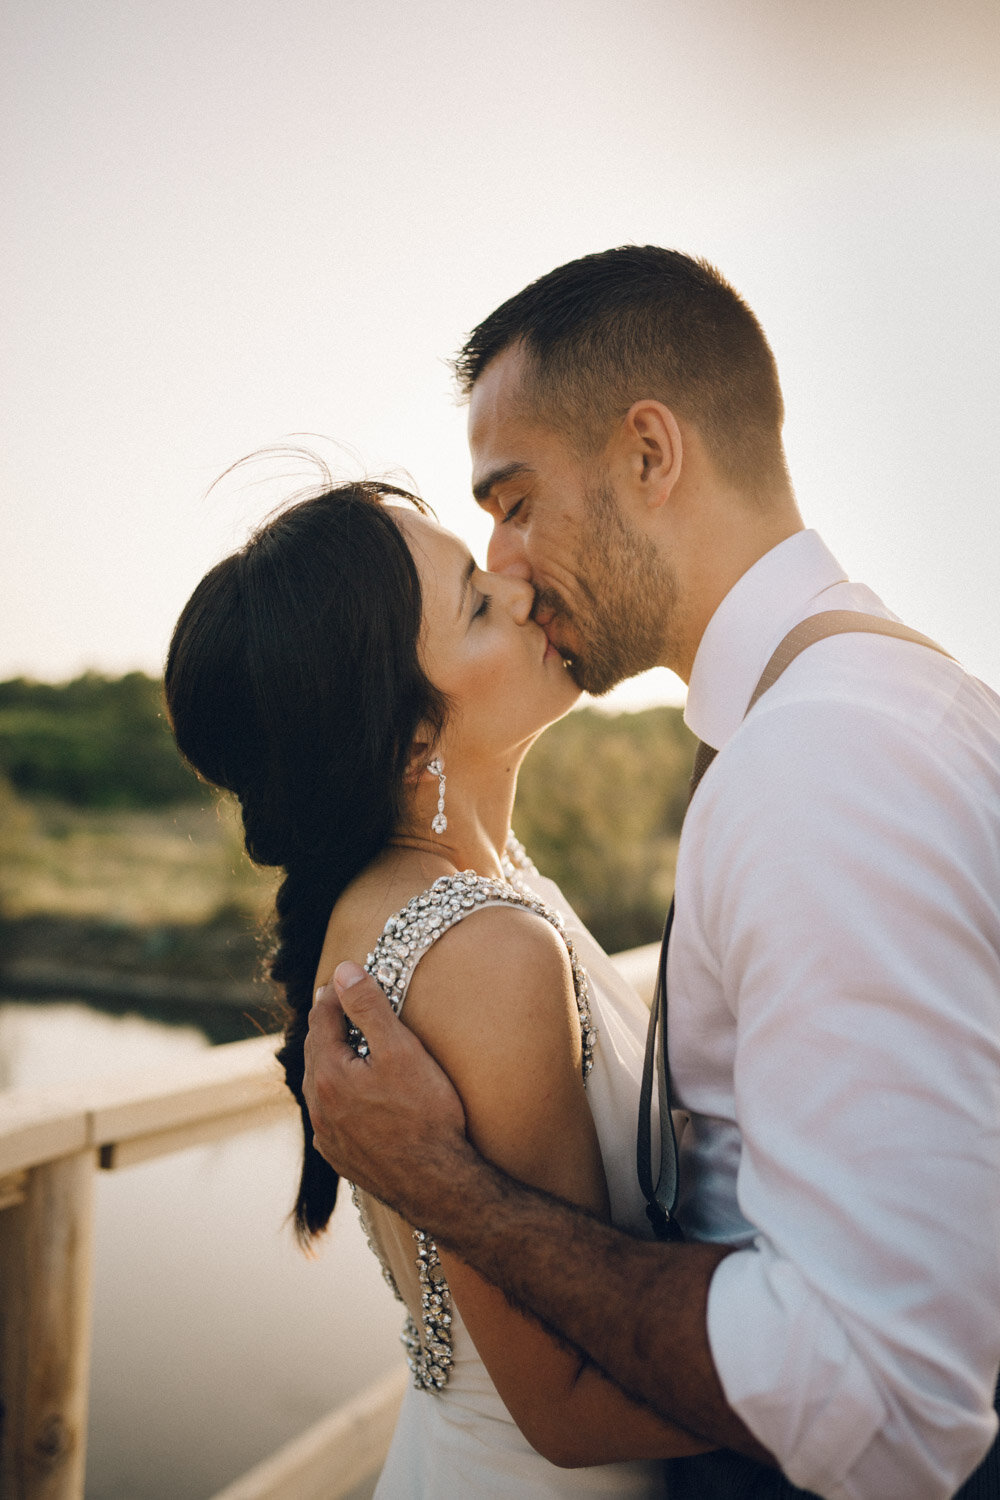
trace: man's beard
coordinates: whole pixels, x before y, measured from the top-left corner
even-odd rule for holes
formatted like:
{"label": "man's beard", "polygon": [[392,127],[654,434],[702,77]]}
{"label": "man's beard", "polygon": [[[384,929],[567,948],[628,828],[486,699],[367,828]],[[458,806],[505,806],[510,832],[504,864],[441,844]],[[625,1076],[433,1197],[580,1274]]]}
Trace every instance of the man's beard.
{"label": "man's beard", "polygon": [[584,541],[575,566],[580,603],[572,612],[557,592],[543,589],[536,603],[572,625],[580,649],[566,661],[571,675],[579,687],[593,696],[603,695],[620,682],[662,663],[670,633],[670,624],[676,610],[678,592],[675,577],[650,540],[627,527],[611,486],[605,481],[587,492],[588,510]]}

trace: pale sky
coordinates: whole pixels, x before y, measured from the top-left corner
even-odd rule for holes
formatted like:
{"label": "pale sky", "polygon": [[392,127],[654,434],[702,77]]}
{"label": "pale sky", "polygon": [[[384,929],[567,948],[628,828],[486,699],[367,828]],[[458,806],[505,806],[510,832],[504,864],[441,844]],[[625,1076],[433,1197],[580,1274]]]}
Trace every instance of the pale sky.
{"label": "pale sky", "polygon": [[[363,5],[336,0],[5,0],[2,40],[5,445],[0,583],[0,674],[62,679],[83,669],[160,671],[172,623],[195,582],[274,502],[273,490],[209,484],[240,455],[309,431],[341,445],[343,473],[407,471],[442,518],[482,553],[486,530],[469,498],[464,412],[455,405],[445,361],[476,321],[529,280],[571,257],[629,241],[665,244],[713,259],[757,311],[777,355],[787,403],[787,450],[801,508],[852,573],[995,685],[1000,685],[998,613],[1000,436],[1000,3],[988,0],[664,0],[391,0]],[[662,671],[617,690],[615,707],[678,700],[681,684]]]}

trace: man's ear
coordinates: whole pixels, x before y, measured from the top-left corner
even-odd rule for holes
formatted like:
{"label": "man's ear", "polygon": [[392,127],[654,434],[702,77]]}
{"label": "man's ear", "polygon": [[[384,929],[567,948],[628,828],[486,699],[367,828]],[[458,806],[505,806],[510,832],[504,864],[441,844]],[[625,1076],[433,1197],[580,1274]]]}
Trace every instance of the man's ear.
{"label": "man's ear", "polygon": [[628,479],[636,497],[646,509],[657,509],[667,502],[680,477],[683,461],[683,439],[680,426],[672,410],[663,404],[650,398],[635,402],[626,414],[621,431],[627,463]]}

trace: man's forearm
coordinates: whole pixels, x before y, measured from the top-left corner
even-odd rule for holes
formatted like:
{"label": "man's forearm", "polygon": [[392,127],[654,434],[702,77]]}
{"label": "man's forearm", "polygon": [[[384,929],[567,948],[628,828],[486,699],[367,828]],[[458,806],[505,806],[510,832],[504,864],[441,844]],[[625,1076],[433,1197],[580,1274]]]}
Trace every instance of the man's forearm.
{"label": "man's forearm", "polygon": [[667,1419],[708,1440],[768,1458],[727,1403],[713,1364],[706,1328],[706,1304],[712,1275],[727,1249],[708,1245],[664,1245],[635,1240],[579,1210],[509,1178],[477,1153],[465,1133],[464,1110],[451,1084],[413,1035],[393,1014],[381,990],[355,966],[342,965],[337,975],[352,1018],[370,1042],[370,1056],[360,1060],[344,1039],[344,1012],[336,996],[326,994],[314,1004],[306,1050],[305,1089],[318,1148],[335,1169],[424,1229],[582,1351],[612,1379]]}
{"label": "man's forearm", "polygon": [[422,1226],[510,1296],[580,1348],[616,1382],[670,1420],[707,1439],[766,1460],[770,1458],[727,1404],[707,1344],[706,1310],[708,1290],[716,1265],[729,1253],[725,1247],[695,1244],[669,1245],[635,1240],[568,1204],[514,1181],[478,1155],[470,1145],[460,1158],[453,1157],[435,1173],[434,1209],[428,1218],[426,1180],[422,1186]]}

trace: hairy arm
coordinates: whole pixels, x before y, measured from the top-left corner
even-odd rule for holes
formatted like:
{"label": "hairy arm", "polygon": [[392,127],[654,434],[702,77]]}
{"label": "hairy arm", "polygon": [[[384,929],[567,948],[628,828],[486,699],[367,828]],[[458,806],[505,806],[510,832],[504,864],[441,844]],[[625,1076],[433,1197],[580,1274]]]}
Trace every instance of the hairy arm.
{"label": "hairy arm", "polygon": [[[572,1425],[599,1435],[600,1412],[616,1390],[599,1370],[675,1428],[669,1443],[627,1427],[651,1415],[623,1398],[607,1427],[608,1443],[588,1437],[587,1453],[572,1452],[559,1433],[526,1435],[546,1446],[557,1463],[594,1462],[615,1457],[692,1452],[699,1448],[675,1429],[768,1458],[725,1400],[709,1351],[705,1314],[709,1283],[726,1249],[710,1246],[648,1244],[616,1231],[598,1216],[603,1205],[572,1176],[544,1164],[563,1133],[556,1116],[530,1118],[517,1138],[504,1135],[504,1121],[511,1120],[511,1077],[505,1073],[493,1097],[497,1120],[466,1080],[470,1118],[452,1084],[410,1029],[398,1021],[378,987],[354,965],[342,965],[336,976],[347,1012],[369,1039],[370,1057],[359,1060],[344,1041],[343,1010],[331,985],[315,1005],[307,1048],[306,1094],[319,1148],[335,1168],[420,1225],[481,1275],[475,1281],[451,1258],[446,1272],[481,1353],[517,1421],[519,1396],[500,1367],[496,1349],[505,1338],[498,1311],[506,1301],[480,1285],[484,1278],[588,1355],[597,1369],[568,1361],[549,1386]],[[481,993],[511,995],[509,949],[502,950],[495,988],[482,986]],[[508,1021],[493,1014],[489,1022],[497,1036],[506,1033]],[[439,1041],[445,1066],[462,1068]],[[418,993],[413,1022],[423,1023]],[[532,1325],[521,1318],[518,1337]],[[538,1187],[518,1178],[537,1177]]]}

